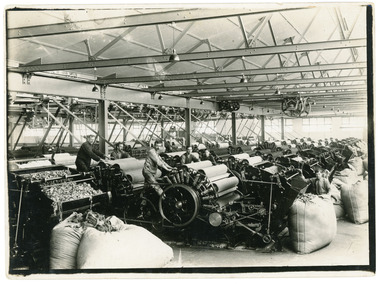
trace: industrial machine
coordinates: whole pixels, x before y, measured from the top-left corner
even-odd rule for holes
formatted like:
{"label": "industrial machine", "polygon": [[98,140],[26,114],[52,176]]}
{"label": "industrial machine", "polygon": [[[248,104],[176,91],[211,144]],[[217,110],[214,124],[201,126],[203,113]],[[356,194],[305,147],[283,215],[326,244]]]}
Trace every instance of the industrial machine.
{"label": "industrial machine", "polygon": [[80,173],[73,169],[64,165],[53,165],[20,169],[10,169],[8,178],[9,182],[9,206],[11,262],[16,262],[11,267],[19,267],[24,264],[30,267],[41,265],[41,260],[48,261],[48,244],[51,230],[54,225],[74,211],[82,211],[89,209],[118,216],[126,222],[146,227],[165,240],[179,240],[193,243],[220,244],[233,248],[241,244],[255,248],[259,247],[272,248],[279,243],[279,239],[287,226],[287,214],[298,194],[308,191],[308,185],[300,175],[301,171],[305,178],[315,177],[314,168],[318,166],[329,170],[331,178],[334,171],[345,167],[345,163],[353,154],[347,145],[358,142],[333,141],[327,146],[309,144],[304,141],[293,141],[302,146],[297,148],[297,153],[278,155],[279,149],[288,145],[270,143],[249,153],[239,153],[231,147],[224,148],[217,157],[218,164],[214,165],[208,160],[181,166],[178,162],[179,153],[169,153],[164,157],[174,168],[172,172],[158,171],[156,177],[158,185],[164,190],[160,197],[153,189],[146,185],[142,173],[144,159],[130,158],[101,162],[93,166],[89,173]]}
{"label": "industrial machine", "polygon": [[116,211],[122,212],[124,220],[128,223],[133,223],[147,227],[157,233],[168,232],[179,232],[198,240],[206,236],[216,242],[226,242],[232,246],[243,241],[252,245],[262,245],[273,244],[281,232],[286,226],[286,219],[287,211],[299,193],[306,189],[307,185],[299,183],[297,187],[292,186],[292,181],[300,174],[293,167],[277,166],[272,162],[264,161],[260,158],[242,154],[238,154],[228,159],[227,164],[234,159],[242,160],[245,166],[235,167],[233,171],[225,164],[212,165],[210,161],[204,161],[179,167],[171,172],[163,172],[157,179],[164,192],[160,197],[153,189],[144,186],[142,174],[142,163],[138,161],[122,161],[134,158],[112,161],[112,164],[100,164],[96,170],[96,177],[103,182],[107,183],[107,187],[112,188],[113,202]]}
{"label": "industrial machine", "polygon": [[[144,226],[158,233],[177,232],[172,235],[186,234],[186,238],[192,239],[211,238],[216,242],[225,242],[232,247],[241,241],[255,246],[273,244],[287,225],[287,213],[299,193],[307,191],[308,185],[300,175],[300,171],[307,178],[315,177],[315,166],[330,170],[330,177],[339,163],[341,152],[334,148],[308,145],[308,148],[298,148],[297,154],[277,155],[273,158],[261,153],[247,154],[249,153],[231,154],[231,147],[218,157],[218,164],[213,166],[209,160],[181,166],[177,163],[178,153],[166,155],[166,159],[176,167],[172,172],[159,172],[156,179],[164,192],[162,197],[145,185],[142,173],[143,161],[132,158],[112,161],[112,165],[108,164],[99,165],[96,174],[97,178],[112,192],[114,208],[126,222]],[[267,148],[279,152],[280,145],[271,144]]]}
{"label": "industrial machine", "polygon": [[8,175],[9,225],[10,262],[14,268],[27,267],[34,270],[47,269],[49,258],[49,248],[50,232],[53,226],[73,212],[97,207],[105,209],[110,202],[111,194],[102,191],[100,185],[92,172],[86,173],[80,173],[73,169],[62,165],[52,165],[23,169],[11,170]]}

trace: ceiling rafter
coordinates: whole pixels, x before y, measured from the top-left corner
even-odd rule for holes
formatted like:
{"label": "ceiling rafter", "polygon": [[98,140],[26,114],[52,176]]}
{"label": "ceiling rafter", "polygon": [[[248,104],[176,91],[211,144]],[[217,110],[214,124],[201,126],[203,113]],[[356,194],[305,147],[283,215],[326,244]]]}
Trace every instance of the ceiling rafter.
{"label": "ceiling rafter", "polygon": [[[271,15],[272,14],[268,15],[268,16],[260,18],[259,21],[253,28],[248,35],[248,37],[251,37],[257,30],[257,32],[252,39],[252,42],[256,41],[258,38],[264,25],[267,20],[265,19],[270,19]],[[225,68],[229,66],[237,60],[239,58],[235,58],[231,59],[228,59],[224,61],[221,65],[217,67],[217,71],[221,71],[225,69]],[[245,41],[243,40],[237,45],[237,49],[241,47],[245,44]],[[261,66],[250,61],[248,62],[260,68]],[[208,78],[207,78],[201,82],[203,84],[207,82]]]}
{"label": "ceiling rafter", "polygon": [[[306,38],[306,34],[309,30],[314,22],[316,18],[320,12],[320,9],[318,8],[312,18],[309,22],[305,29],[302,33],[302,34],[295,28],[285,16],[281,13],[279,13],[287,22],[300,37],[299,41],[297,42],[299,43],[303,40],[305,40],[305,42],[309,42]],[[285,63],[286,65],[289,59],[290,59],[291,55],[290,55],[286,61]]]}
{"label": "ceiling rafter", "polygon": [[[320,42],[306,43],[294,45],[288,45],[243,49],[206,52],[199,52],[187,54],[180,54],[181,61],[188,61],[223,58],[230,57],[240,57],[267,55],[281,53],[291,53],[296,51],[301,52],[303,51],[337,49],[356,47],[361,47],[366,45],[366,39],[354,39],[350,40],[344,40],[324,42]],[[132,65],[143,65],[151,63],[166,63],[170,60],[168,55],[159,55],[157,56],[145,56],[141,57],[119,58],[104,60],[88,61],[68,62],[34,65],[26,65],[10,69],[15,72],[34,72],[62,70],[108,67]]]}
{"label": "ceiling rafter", "polygon": [[[269,19],[268,24],[268,25],[272,39],[274,47],[275,46],[277,46],[277,42],[274,34],[273,28],[271,24],[271,22]],[[281,57],[279,53],[275,54],[277,55],[279,62],[279,66],[282,67],[283,67],[283,63],[281,59]]]}
{"label": "ceiling rafter", "polygon": [[[335,14],[337,18],[339,29],[340,29],[341,39],[348,39],[349,37],[349,35],[346,35],[345,32],[344,28],[349,28],[347,27],[346,26],[345,21],[343,17],[339,8],[335,8]],[[356,61],[356,57],[355,56],[352,48],[350,49],[353,62],[354,61]]]}
{"label": "ceiling rafter", "polygon": [[147,91],[158,92],[179,91],[192,90],[215,89],[238,88],[266,86],[281,86],[285,85],[306,84],[312,84],[326,82],[333,82],[356,81],[366,81],[368,77],[364,76],[350,76],[348,77],[331,77],[327,78],[307,79],[282,80],[272,81],[259,81],[243,83],[238,82],[236,83],[216,84],[198,85],[183,85],[177,86],[155,87],[149,87]]}
{"label": "ceiling rafter", "polygon": [[[128,29],[137,27],[121,27],[125,22],[116,28],[101,28],[98,33],[83,33],[75,35],[81,28],[82,20],[90,18],[84,13],[71,14],[63,19],[63,13],[59,11],[50,12],[54,16],[61,15],[58,20],[52,19],[37,21],[42,24],[53,21],[66,24],[73,32],[55,33],[48,37],[22,37],[13,39],[9,42],[16,46],[8,60],[8,73],[16,72],[19,77],[24,76],[24,69],[31,73],[33,79],[40,76],[81,83],[81,89],[89,91],[87,96],[91,96],[92,84],[108,85],[114,99],[114,90],[119,90],[116,96],[130,96],[133,102],[143,102],[142,98],[151,98],[149,92],[158,92],[163,96],[164,100],[188,100],[196,109],[201,99],[208,105],[215,107],[220,100],[237,100],[241,102],[241,112],[246,111],[253,102],[263,103],[265,108],[277,100],[274,87],[280,87],[281,99],[291,95],[292,91],[302,92],[301,96],[310,96],[319,103],[312,111],[321,108],[320,102],[344,104],[361,107],[361,101],[366,102],[367,95],[366,72],[367,65],[365,55],[367,41],[363,25],[365,6],[361,5],[360,13],[346,6],[328,6],[314,5],[314,11],[301,11],[288,13],[277,10],[271,10],[279,7],[265,6],[266,14],[249,16],[245,15],[223,16],[215,17],[222,20],[198,22],[193,19],[171,28],[184,39],[178,45],[170,40],[171,29],[163,26],[179,22],[171,19],[166,23],[150,24],[126,37],[117,38]],[[37,53],[24,54],[20,53],[25,45],[30,50],[37,48],[33,44],[17,45],[30,39],[37,39],[44,44],[75,44],[57,53],[54,59],[54,50],[42,46],[37,50],[39,58],[30,58]],[[165,15],[161,20],[168,20],[166,12],[175,12],[171,9],[156,9],[157,13],[147,9],[139,11],[140,20],[150,21],[149,14]],[[327,16],[328,23],[326,29],[317,34],[309,32],[312,28],[318,29],[316,21],[321,19],[328,10],[334,22]],[[177,48],[182,61],[175,64],[176,68],[167,60],[172,42]],[[111,21],[109,15],[126,14],[136,16],[126,9],[124,13],[89,13],[90,17],[99,16]],[[76,42],[79,36],[83,39],[88,38],[94,51],[86,52],[83,42]],[[345,45],[345,40],[351,41],[362,40],[362,46]],[[58,67],[67,68],[50,71],[41,68],[49,67],[49,62]],[[92,69],[98,68],[101,77],[93,79]],[[358,63],[351,59],[357,57],[351,53],[354,48],[359,52]],[[222,36],[212,32],[228,29],[229,33]],[[284,31],[283,37],[292,38],[294,42],[282,41],[280,31]],[[327,49],[335,41],[342,42],[341,46]],[[89,20],[95,28],[104,21]],[[248,79],[248,84],[238,83],[243,75]],[[194,23],[205,24],[205,26],[189,29]],[[70,56],[69,50],[74,48],[78,55]],[[99,57],[90,64],[97,51],[101,53]],[[75,60],[59,67],[68,58]],[[242,41],[242,48],[235,48],[235,44]],[[249,50],[254,50],[254,54],[241,54]],[[344,35],[340,37],[343,23],[345,26]],[[321,43],[320,47],[311,47],[315,42]],[[66,65],[71,63],[85,64],[80,66]],[[341,21],[343,16],[347,17],[347,24]],[[139,99],[132,97],[130,91],[134,92]],[[266,33],[257,34],[260,27]],[[261,23],[268,18],[268,26]],[[257,36],[256,43],[251,43],[254,36]],[[122,16],[118,20],[130,18]],[[125,49],[133,51],[125,54]],[[101,58],[103,54],[111,58]],[[114,60],[120,61],[114,66]],[[106,76],[113,72],[115,76]],[[159,105],[166,104],[160,100]],[[144,60],[148,57],[155,60]],[[222,68],[223,61],[227,66]],[[250,30],[256,26],[255,32]],[[307,37],[313,41],[308,43]],[[270,30],[274,41],[273,46]],[[34,66],[37,70],[30,71]],[[214,78],[208,82],[201,82]],[[326,41],[333,28],[334,30]],[[200,16],[194,14],[190,17]]]}
{"label": "ceiling rafter", "polygon": [[[56,50],[61,51],[67,52],[73,54],[81,55],[85,57],[88,57],[88,52],[86,52],[70,49],[67,47],[62,47],[47,43],[42,42],[37,40],[27,39],[21,39],[24,41],[35,44],[41,46],[51,48]],[[152,69],[144,66],[133,66],[136,68],[146,70],[150,72],[152,72]],[[99,56],[100,61],[101,60],[105,60],[110,58],[107,58]],[[18,62],[19,66],[20,64],[24,64],[24,62],[22,63]]]}
{"label": "ceiling rafter", "polygon": [[[228,99],[236,99],[240,98],[239,95],[243,95],[266,94],[273,94],[273,90],[251,90],[247,91],[239,91],[217,92],[194,92],[183,94],[183,96],[194,97],[206,97],[221,96],[228,97]],[[368,85],[364,84],[349,86],[338,86],[314,87],[292,88],[286,89],[287,92],[300,92],[298,93],[307,92],[325,91],[330,90],[359,90],[357,89],[366,90]]]}
{"label": "ceiling rafter", "polygon": [[[344,34],[344,33],[343,29],[341,25],[342,24],[341,21],[342,21],[341,17],[338,17],[336,10],[335,10],[337,16],[338,24],[339,28],[340,26],[341,34],[342,38],[346,38],[348,39],[350,38],[355,27],[360,16],[360,12],[358,13],[356,18],[354,21],[353,25],[349,31],[348,32],[346,37]],[[356,63],[357,59],[354,55],[353,49],[351,47],[350,52],[351,50],[351,55],[354,63],[355,61]],[[338,54],[334,60],[334,63],[340,53],[342,52],[340,51],[339,50]],[[360,73],[363,74],[362,70],[359,70]],[[339,74],[343,71],[340,71],[338,75],[341,75]],[[340,9],[339,12],[340,13],[341,13]]]}
{"label": "ceiling rafter", "polygon": [[111,41],[97,52],[93,55],[92,54],[93,60],[96,60],[99,56],[105,52],[113,46],[118,42],[123,39],[126,35],[132,32],[136,27],[132,27],[128,29],[127,29],[120,34]]}
{"label": "ceiling rafter", "polygon": [[162,34],[161,30],[159,26],[160,25],[155,25],[157,33],[161,48],[162,52],[163,55],[165,51],[166,50],[165,45]]}
{"label": "ceiling rafter", "polygon": [[[320,9],[317,9],[317,10],[313,17],[305,29],[302,35],[297,31],[297,33],[299,33],[301,37],[301,38],[298,43],[303,39],[304,39],[304,36],[310,28],[313,22],[318,14]],[[276,55],[272,55],[263,66],[264,69],[271,61],[275,56]],[[286,64],[290,61],[291,55],[292,54],[290,54],[285,61],[284,65],[288,65]],[[281,57],[282,56],[279,56],[279,60],[281,65],[282,65]],[[290,22],[285,18],[285,19],[290,25]],[[283,17],[284,17],[281,13],[279,14]],[[294,62],[293,67],[295,64]]]}
{"label": "ceiling rafter", "polygon": [[7,29],[7,39],[55,35],[83,32],[88,31],[95,31],[140,26],[163,24],[168,24],[174,22],[185,22],[203,20],[223,18],[242,15],[253,15],[277,12],[292,11],[296,10],[314,8],[311,6],[258,11],[255,9],[202,9],[198,8],[192,9],[186,9],[153,13],[117,17],[103,18],[101,23],[94,25],[94,20],[75,21],[54,24],[33,26]]}
{"label": "ceiling rafter", "polygon": [[238,16],[238,20],[239,20],[240,27],[244,41],[246,49],[250,47],[248,39],[246,30],[243,22],[241,16]]}
{"label": "ceiling rafter", "polygon": [[[173,42],[171,48],[172,49],[174,49],[175,45],[178,44],[178,43],[187,33],[196,22],[190,22],[186,27],[185,29],[181,31],[180,35],[178,35],[178,37],[174,39],[173,38]],[[175,26],[175,23],[173,23],[172,26]]]}
{"label": "ceiling rafter", "polygon": [[[317,97],[318,98],[329,98],[327,97],[334,98],[345,97],[362,98],[366,97],[367,93],[364,91],[345,91],[335,92],[327,91],[329,92],[308,93],[307,96],[313,98]],[[282,96],[274,96],[271,94],[267,95],[257,95],[246,97],[248,101],[253,99],[256,100],[282,100]],[[223,98],[219,98],[218,100],[223,100]],[[246,101],[243,98],[242,101]]]}
{"label": "ceiling rafter", "polygon": [[[200,47],[202,45],[206,43],[206,40],[202,41],[200,41],[193,46],[189,49],[186,52],[186,53],[190,53],[194,51]],[[169,69],[174,65],[177,63],[175,62],[173,62],[169,64],[162,69],[162,71],[166,72]]]}
{"label": "ceiling rafter", "polygon": [[[256,41],[259,37],[262,31],[262,30],[266,24],[272,16],[272,14],[270,14],[261,20],[261,18],[258,24],[253,28],[249,34],[249,37],[253,35],[255,32],[255,34],[252,39],[252,42]],[[221,64],[220,69],[221,70],[223,70],[237,60],[238,59],[234,58],[232,59],[228,59],[223,63]],[[237,47],[237,49],[243,46],[244,44],[244,39]],[[260,68],[262,67],[261,65]]]}
{"label": "ceiling rafter", "polygon": [[199,79],[210,78],[217,78],[241,76],[242,72],[247,76],[263,75],[270,74],[278,74],[295,73],[304,72],[323,71],[330,70],[351,69],[366,68],[368,62],[358,62],[356,63],[328,64],[294,67],[274,68],[239,70],[228,71],[212,72],[193,73],[171,74],[167,74],[151,76],[142,76],[119,78],[104,80],[100,79],[96,81],[90,83],[109,84],[127,83],[148,82],[168,81],[183,80]]}
{"label": "ceiling rafter", "polygon": [[[366,97],[362,96],[363,97],[351,97],[344,95],[342,95],[339,99],[340,103],[349,102],[364,102],[366,101]],[[317,102],[323,101],[324,102],[337,102],[337,99],[332,97],[320,96],[316,96],[318,95],[311,96],[307,95],[307,97],[309,97],[313,100]],[[271,99],[258,97],[256,98],[249,99],[250,102],[276,102],[280,101],[281,103],[283,100],[283,98],[275,98]]]}

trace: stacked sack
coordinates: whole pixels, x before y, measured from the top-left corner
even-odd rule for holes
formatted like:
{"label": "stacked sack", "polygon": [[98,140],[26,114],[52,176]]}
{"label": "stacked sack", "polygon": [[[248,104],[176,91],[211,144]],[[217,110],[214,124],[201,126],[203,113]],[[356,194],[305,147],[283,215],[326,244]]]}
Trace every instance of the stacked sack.
{"label": "stacked sack", "polygon": [[288,218],[288,225],[291,244],[294,251],[301,254],[307,254],[322,248],[330,244],[336,235],[337,227],[337,223],[334,208],[330,198],[328,195],[316,195],[309,193],[305,194],[300,194],[294,202],[289,211]]}
{"label": "stacked sack", "polygon": [[92,211],[88,211],[84,214],[74,213],[53,228],[50,243],[50,269],[54,270],[63,269],[84,269],[149,268],[158,268],[163,267],[171,261],[173,257],[173,250],[150,232],[143,228],[138,226],[126,224],[115,216],[107,217]]}
{"label": "stacked sack", "polygon": [[[369,217],[368,212],[368,158],[354,157],[348,161],[348,167],[334,175],[332,182],[332,190],[331,192],[332,198],[336,198],[337,204],[334,203],[338,218],[346,216],[352,222],[356,224],[362,224],[368,222]],[[335,189],[339,190],[340,196],[340,201],[338,192]],[[343,207],[344,213],[340,211]]]}

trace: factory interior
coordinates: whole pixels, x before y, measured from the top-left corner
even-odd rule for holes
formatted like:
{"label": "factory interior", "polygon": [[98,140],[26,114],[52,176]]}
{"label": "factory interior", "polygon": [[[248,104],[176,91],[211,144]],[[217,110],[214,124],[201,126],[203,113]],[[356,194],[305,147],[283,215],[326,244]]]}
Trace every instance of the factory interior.
{"label": "factory interior", "polygon": [[62,7],[10,7],[5,12],[6,62],[5,115],[6,149],[6,269],[8,277],[102,274],[174,276],[183,274],[230,275],[283,272],[340,273],[371,276],[375,271],[375,206],[372,6],[359,3],[311,3],[273,4],[225,5],[219,7],[185,6],[94,6],[82,8]]}

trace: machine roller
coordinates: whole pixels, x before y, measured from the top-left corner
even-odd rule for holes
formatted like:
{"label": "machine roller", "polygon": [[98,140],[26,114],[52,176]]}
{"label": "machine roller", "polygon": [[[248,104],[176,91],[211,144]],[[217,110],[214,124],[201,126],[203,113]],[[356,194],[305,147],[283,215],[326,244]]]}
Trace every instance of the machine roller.
{"label": "machine roller", "polygon": [[[243,154],[232,157],[237,161],[246,163],[240,172],[232,171],[226,164],[213,165],[208,161],[193,163],[178,167],[170,172],[163,173],[157,180],[164,192],[160,197],[155,191],[142,185],[138,187],[133,187],[133,181],[125,177],[134,172],[138,173],[142,167],[134,168],[138,163],[125,163],[114,161],[112,165],[102,165],[101,175],[109,182],[113,180],[118,181],[111,186],[118,188],[128,188],[127,194],[115,196],[121,202],[113,203],[123,208],[123,217],[126,222],[138,224],[160,232],[164,228],[172,230],[188,230],[202,226],[208,226],[214,230],[220,231],[220,235],[234,235],[235,230],[242,231],[244,235],[250,238],[255,234],[262,243],[271,243],[285,225],[284,216],[301,189],[300,188],[292,189],[291,184],[294,177],[291,171],[272,162],[256,158],[251,161],[249,155]],[[119,174],[126,179],[111,176]]]}
{"label": "machine roller", "polygon": [[[250,155],[246,153],[231,154],[227,152],[221,163],[214,165],[209,161],[197,162],[175,167],[173,171],[159,173],[156,177],[158,185],[162,188],[163,194],[159,196],[153,189],[144,185],[142,174],[143,161],[132,158],[113,161],[109,164],[99,164],[95,170],[104,187],[112,192],[113,200],[116,209],[121,209],[124,220],[128,223],[134,223],[159,232],[165,231],[184,232],[200,232],[204,229],[212,231],[216,239],[220,236],[227,236],[231,243],[238,241],[235,236],[256,240],[263,244],[275,243],[279,235],[287,225],[286,219],[288,211],[298,194],[306,192],[308,185],[300,174],[300,169],[306,178],[315,177],[314,168],[324,166],[327,162],[336,163],[336,155],[342,153],[335,149],[312,146],[313,156],[303,156],[301,152],[282,155],[268,160],[264,155]],[[268,143],[266,150],[276,149],[276,143]],[[345,149],[340,146],[339,150]],[[301,141],[295,142],[306,143]]]}
{"label": "machine roller", "polygon": [[9,204],[10,234],[11,258],[19,258],[27,255],[32,260],[38,256],[33,255],[39,252],[45,252],[49,246],[49,233],[52,227],[58,222],[70,214],[75,211],[83,211],[90,208],[106,208],[111,198],[111,194],[107,192],[103,192],[100,187],[97,180],[92,172],[84,173],[80,173],[73,169],[62,165],[25,169],[20,169],[9,172]]}

